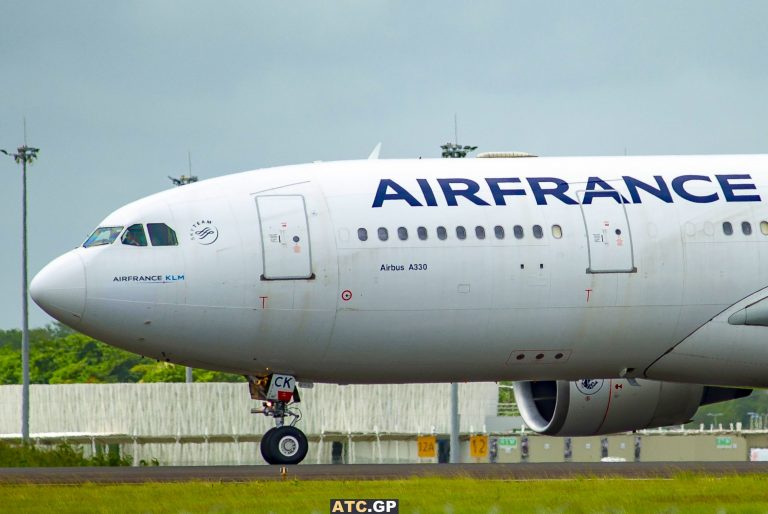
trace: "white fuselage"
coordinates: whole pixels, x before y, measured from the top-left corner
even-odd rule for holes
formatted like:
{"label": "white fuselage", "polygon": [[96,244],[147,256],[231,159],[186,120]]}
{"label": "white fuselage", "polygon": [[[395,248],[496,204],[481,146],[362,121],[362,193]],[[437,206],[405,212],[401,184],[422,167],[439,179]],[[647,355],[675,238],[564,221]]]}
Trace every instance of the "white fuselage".
{"label": "white fuselage", "polygon": [[[729,316],[768,297],[768,156],[701,156],[688,157],[382,160],[306,164],[236,174],[166,191],[129,204],[109,215],[99,226],[127,227],[135,224],[164,223],[176,231],[178,246],[131,246],[120,243],[74,250],[43,270],[32,284],[32,295],[52,316],[96,338],[137,353],[187,365],[254,375],[283,372],[304,380],[346,383],[373,383],[633,377],[722,385],[768,386],[768,343],[765,326],[728,323]],[[70,273],[83,278],[68,283]]]}

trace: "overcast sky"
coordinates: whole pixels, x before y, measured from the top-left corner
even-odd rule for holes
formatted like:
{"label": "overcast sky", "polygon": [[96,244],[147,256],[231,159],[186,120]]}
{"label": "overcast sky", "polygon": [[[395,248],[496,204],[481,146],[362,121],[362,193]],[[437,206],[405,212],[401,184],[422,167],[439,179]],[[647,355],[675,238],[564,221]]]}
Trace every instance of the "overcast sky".
{"label": "overcast sky", "polygon": [[[310,161],[365,158],[378,141],[383,143],[382,158],[439,156],[439,145],[453,138],[453,114],[458,113],[460,142],[478,145],[481,150],[523,150],[542,155],[678,154],[685,153],[764,153],[768,147],[768,1],[704,1],[420,2],[400,1],[280,2],[66,1],[5,0],[0,23],[0,146],[11,150],[23,142],[22,119],[26,115],[29,145],[41,147],[39,160],[29,171],[30,235],[30,277],[52,259],[79,244],[107,213],[130,201],[170,187],[168,176],[187,172],[187,152],[191,150],[193,172],[203,178],[269,166]],[[0,329],[21,327],[20,171],[8,158],[0,159]],[[51,320],[32,303],[31,326],[43,326]]]}

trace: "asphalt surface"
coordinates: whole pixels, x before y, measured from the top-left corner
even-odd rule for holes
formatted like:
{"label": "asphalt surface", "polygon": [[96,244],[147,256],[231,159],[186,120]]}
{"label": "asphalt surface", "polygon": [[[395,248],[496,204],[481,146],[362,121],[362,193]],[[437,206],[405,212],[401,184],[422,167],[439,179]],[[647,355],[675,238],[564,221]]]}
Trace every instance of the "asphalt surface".
{"label": "asphalt surface", "polygon": [[156,482],[208,481],[223,482],[242,482],[272,480],[375,480],[402,479],[412,477],[468,477],[482,479],[520,480],[543,479],[566,479],[575,477],[668,478],[683,473],[703,473],[715,475],[744,474],[768,474],[768,462],[689,462],[655,463],[536,463],[514,464],[380,464],[326,465],[274,466],[210,466],[132,467],[28,468],[0,468],[0,484],[62,484],[103,483],[118,484]]}

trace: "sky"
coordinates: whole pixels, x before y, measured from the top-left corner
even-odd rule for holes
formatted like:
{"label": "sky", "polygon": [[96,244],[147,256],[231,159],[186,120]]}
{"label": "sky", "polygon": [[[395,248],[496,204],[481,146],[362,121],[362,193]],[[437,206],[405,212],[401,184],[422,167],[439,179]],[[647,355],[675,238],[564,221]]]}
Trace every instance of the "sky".
{"label": "sky", "polygon": [[[26,117],[28,144],[40,148],[39,160],[28,169],[30,278],[53,258],[79,245],[106,214],[138,198],[172,187],[167,177],[187,173],[189,151],[194,175],[204,178],[283,164],[364,158],[382,141],[381,158],[439,157],[441,144],[454,139],[454,113],[458,118],[459,143],[477,145],[480,151],[521,150],[544,156],[763,153],[768,152],[768,1],[592,1],[531,2],[485,0],[480,2],[342,1],[243,1],[187,2],[163,0],[125,2],[4,0],[0,24],[0,148],[12,150],[24,142],[23,121]],[[0,330],[21,327],[21,171],[10,158],[0,157]],[[43,326],[52,320],[31,302],[30,326]]]}

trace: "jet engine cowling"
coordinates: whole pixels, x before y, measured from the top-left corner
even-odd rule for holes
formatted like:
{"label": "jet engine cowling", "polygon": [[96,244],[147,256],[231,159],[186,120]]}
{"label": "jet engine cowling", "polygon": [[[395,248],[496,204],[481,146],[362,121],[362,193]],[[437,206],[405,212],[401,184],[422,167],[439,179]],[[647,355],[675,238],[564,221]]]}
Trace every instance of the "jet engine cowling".
{"label": "jet engine cowling", "polygon": [[700,406],[748,396],[752,390],[645,380],[630,381],[623,379],[586,379],[574,382],[562,381],[526,381],[514,383],[514,393],[518,408],[527,426],[537,433],[555,436],[582,436],[599,435],[680,424],[688,422]]}

